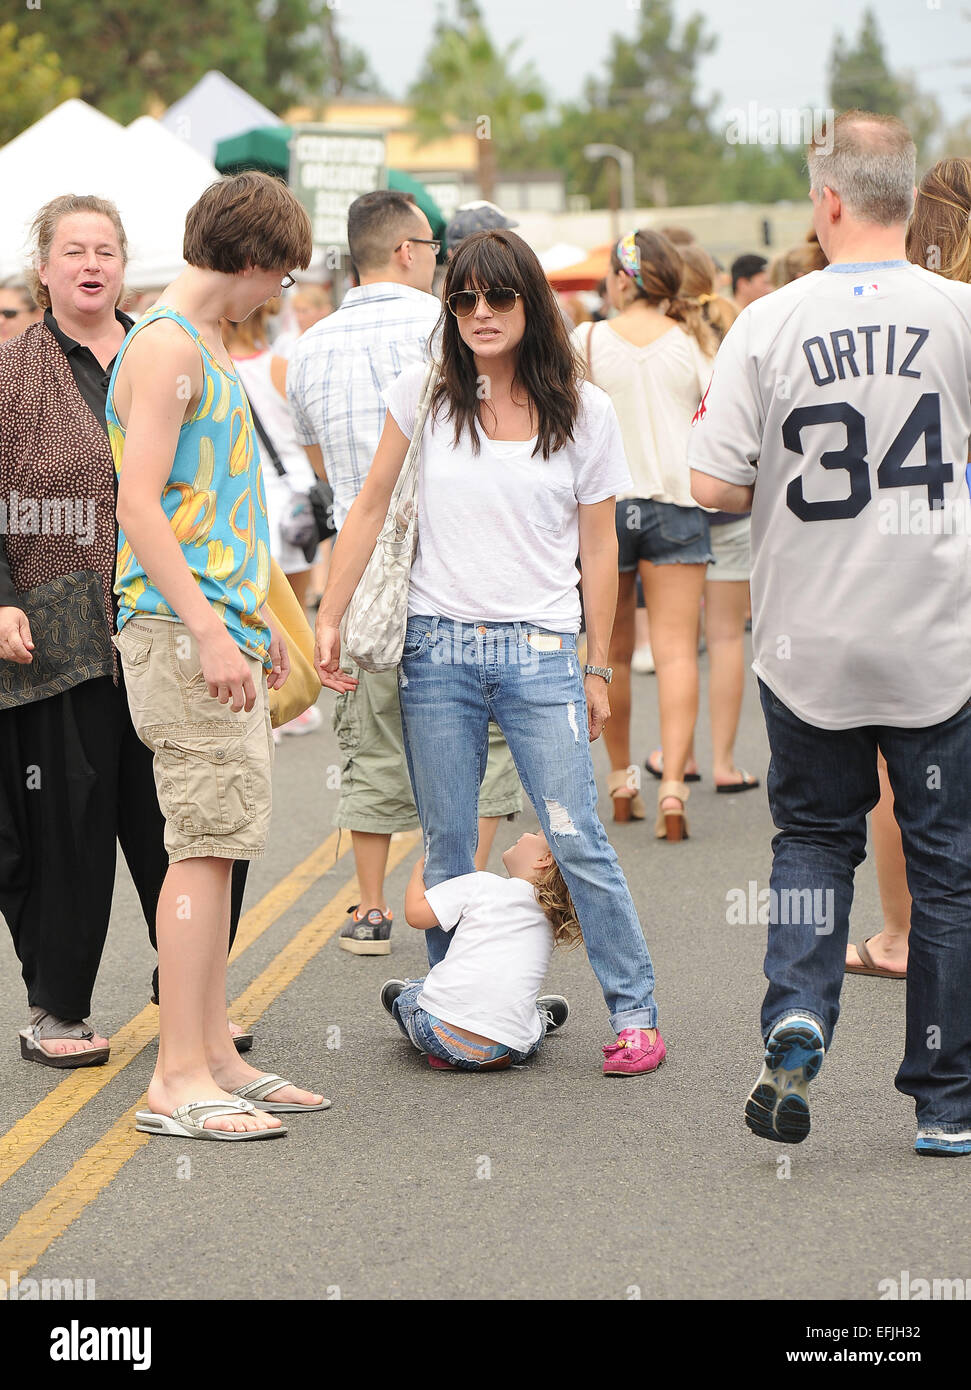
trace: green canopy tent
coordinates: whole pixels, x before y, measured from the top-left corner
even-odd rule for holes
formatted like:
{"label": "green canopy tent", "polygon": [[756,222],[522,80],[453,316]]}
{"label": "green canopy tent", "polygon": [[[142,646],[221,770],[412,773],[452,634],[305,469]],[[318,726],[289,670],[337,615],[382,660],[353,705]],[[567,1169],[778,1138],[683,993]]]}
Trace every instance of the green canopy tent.
{"label": "green canopy tent", "polygon": [[[249,169],[256,169],[286,177],[289,172],[289,146],[292,130],[288,125],[258,128],[219,142],[216,147],[215,164],[220,173],[234,173]],[[425,186],[406,173],[392,169],[387,169],[388,187],[410,194],[429,220],[433,237],[443,238],[447,220]]]}

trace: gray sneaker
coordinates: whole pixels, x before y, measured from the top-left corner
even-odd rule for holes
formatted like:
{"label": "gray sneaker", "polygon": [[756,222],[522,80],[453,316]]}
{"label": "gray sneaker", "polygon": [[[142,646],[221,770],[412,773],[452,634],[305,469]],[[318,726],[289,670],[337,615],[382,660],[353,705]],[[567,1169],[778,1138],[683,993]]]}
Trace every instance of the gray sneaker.
{"label": "gray sneaker", "polygon": [[340,933],[338,943],[341,948],[359,955],[389,955],[391,950],[390,937],[393,921],[391,916],[384,916],[379,909],[373,909],[360,919],[354,918],[358,905],[354,905],[348,909],[349,920]]}

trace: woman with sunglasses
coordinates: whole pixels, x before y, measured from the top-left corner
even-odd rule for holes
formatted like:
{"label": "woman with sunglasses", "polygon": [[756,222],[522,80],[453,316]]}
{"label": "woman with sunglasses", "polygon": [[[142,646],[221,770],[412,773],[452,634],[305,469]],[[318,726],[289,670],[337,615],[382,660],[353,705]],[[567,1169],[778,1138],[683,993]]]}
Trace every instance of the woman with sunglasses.
{"label": "woman with sunglasses", "polygon": [[0,282],[0,343],[17,336],[33,323],[39,322],[43,315],[43,310],[38,306],[25,282],[16,277]]}
{"label": "woman with sunglasses", "polygon": [[[657,1025],[653,967],[626,881],[596,811],[596,789],[589,743],[600,735],[609,716],[607,656],[617,594],[616,494],[631,485],[616,415],[607,395],[583,380],[556,302],[534,252],[513,232],[490,229],[463,240],[447,270],[441,330],[441,371],[423,436],[418,505],[419,548],[411,575],[408,625],[399,678],[406,753],[425,840],[425,882],[429,887],[474,871],[478,790],[485,767],[489,719],[498,722],[575,905],[592,967],[599,978],[617,1039],[605,1048],[604,1074],[625,1075],[656,1071],[666,1053]],[[341,692],[354,684],[340,668],[340,621],[368,561],[406,455],[424,376],[420,365],[402,373],[387,393],[389,414],[371,469],[338,537],[317,622],[317,668],[323,683]],[[580,619],[576,554],[583,565],[588,664],[581,670],[576,642]],[[439,928],[426,935],[430,965],[444,958],[450,937]]]}

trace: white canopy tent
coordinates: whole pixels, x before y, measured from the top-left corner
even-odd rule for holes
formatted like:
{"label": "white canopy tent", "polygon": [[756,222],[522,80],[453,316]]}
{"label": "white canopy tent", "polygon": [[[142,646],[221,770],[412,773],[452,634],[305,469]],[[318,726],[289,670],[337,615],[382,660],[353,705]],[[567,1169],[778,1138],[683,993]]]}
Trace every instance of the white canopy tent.
{"label": "white canopy tent", "polygon": [[171,133],[188,144],[207,159],[213,159],[218,142],[257,128],[283,124],[279,117],[252,97],[218,70],[210,70],[181,98],[165,111],[159,121]]}
{"label": "white canopy tent", "polygon": [[0,276],[16,275],[27,264],[29,227],[37,211],[48,200],[64,193],[95,194],[116,203],[129,240],[129,263],[125,282],[135,290],[163,287],[184,267],[181,252],[186,214],[205,188],[220,176],[212,163],[149,117],[140,117],[127,129],[81,101],[73,99],[63,103],[0,150],[0,186],[5,190],[0,209]]}

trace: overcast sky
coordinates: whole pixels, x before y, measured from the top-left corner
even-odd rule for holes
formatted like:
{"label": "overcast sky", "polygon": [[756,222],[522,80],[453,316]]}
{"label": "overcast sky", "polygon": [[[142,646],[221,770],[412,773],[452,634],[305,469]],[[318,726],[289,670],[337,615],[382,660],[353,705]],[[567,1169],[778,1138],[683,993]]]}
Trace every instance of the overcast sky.
{"label": "overcast sky", "polygon": [[[867,0],[674,0],[680,20],[700,10],[720,44],[699,70],[702,92],[722,94],[721,111],[755,101],[764,107],[823,106],[827,88],[827,60],[836,30],[856,36]],[[482,0],[488,27],[500,47],[521,38],[521,56],[532,60],[552,96],[562,100],[579,96],[586,74],[602,70],[612,32],[633,35],[637,28],[636,0]],[[971,0],[879,0],[874,6],[892,69],[910,69],[923,89],[935,93],[949,122],[971,113]],[[393,95],[402,96],[416,74],[429,41],[439,7],[437,0],[334,0],[341,34],[367,52],[374,71]]]}

